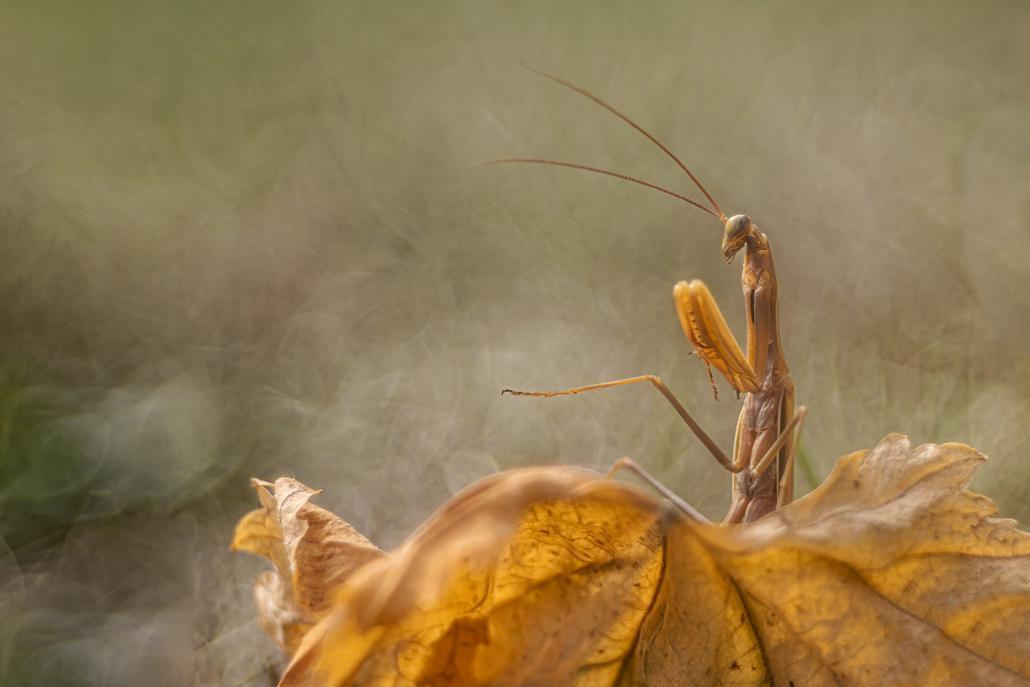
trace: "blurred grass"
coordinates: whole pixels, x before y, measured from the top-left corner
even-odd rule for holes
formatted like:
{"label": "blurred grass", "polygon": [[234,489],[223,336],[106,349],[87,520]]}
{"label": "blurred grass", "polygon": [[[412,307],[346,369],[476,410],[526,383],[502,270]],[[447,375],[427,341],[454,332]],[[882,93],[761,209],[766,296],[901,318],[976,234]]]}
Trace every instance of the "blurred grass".
{"label": "blurred grass", "polygon": [[1026,88],[1028,7],[1017,2],[832,5],[802,1],[762,3],[445,3],[6,3],[0,7],[0,275],[0,681],[4,684],[270,684],[277,654],[253,622],[249,586],[261,563],[226,552],[234,520],[253,505],[246,478],[289,473],[326,492],[320,499],[384,546],[394,545],[449,494],[486,472],[527,463],[572,462],[601,468],[630,454],[704,511],[718,517],[727,503],[728,481],[656,395],[637,389],[541,403],[497,396],[502,387],[563,387],[647,372],[660,373],[719,440],[729,444],[738,409],[729,398],[716,402],[677,325],[669,293],[677,279],[704,278],[741,337],[738,272],[717,257],[718,229],[707,216],[653,194],[585,175],[542,169],[471,169],[470,164],[501,156],[533,154],[581,160],[688,188],[656,150],[604,112],[517,67],[520,60],[563,75],[613,100],[683,155],[726,210],[749,212],[775,244],[786,350],[802,402],[810,407],[802,472],[817,483],[837,457],[899,430],[919,441],[965,441],[991,456],[975,483],[1008,515],[1030,523],[1027,421],[1030,417],[1030,266],[1030,92]]}

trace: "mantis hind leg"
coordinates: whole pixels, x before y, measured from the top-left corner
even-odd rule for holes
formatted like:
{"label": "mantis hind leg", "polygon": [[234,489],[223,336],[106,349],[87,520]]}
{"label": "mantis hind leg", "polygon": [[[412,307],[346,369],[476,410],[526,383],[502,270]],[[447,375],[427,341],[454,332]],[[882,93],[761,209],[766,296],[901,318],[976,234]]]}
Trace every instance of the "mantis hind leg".
{"label": "mantis hind leg", "polygon": [[796,428],[786,445],[782,458],[781,478],[778,487],[778,507],[791,503],[793,499],[793,474],[797,451],[804,424],[804,419],[807,413],[807,408],[801,405],[795,414],[798,419]]}
{"label": "mantis hind leg", "polygon": [[738,393],[759,391],[761,385],[755,372],[729,328],[713,296],[702,281],[694,280],[688,283],[684,281],[677,283],[674,288],[674,297],[681,325],[702,360],[718,370]]}
{"label": "mantis hind leg", "polygon": [[607,479],[612,479],[619,470],[627,470],[636,474],[672,503],[677,508],[690,518],[700,523],[711,523],[706,517],[631,459],[627,457],[623,457],[614,464],[607,475]]}

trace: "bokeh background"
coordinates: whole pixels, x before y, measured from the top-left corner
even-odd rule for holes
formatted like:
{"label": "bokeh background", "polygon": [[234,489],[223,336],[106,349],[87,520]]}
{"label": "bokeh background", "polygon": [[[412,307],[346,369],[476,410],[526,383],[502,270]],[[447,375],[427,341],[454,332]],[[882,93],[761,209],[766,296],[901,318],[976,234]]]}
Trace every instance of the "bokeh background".
{"label": "bokeh background", "polygon": [[676,319],[670,290],[677,279],[704,278],[742,341],[739,270],[719,258],[720,228],[710,217],[674,200],[601,177],[548,168],[471,166],[496,156],[541,155],[607,166],[699,195],[660,152],[610,114],[518,66],[520,61],[563,75],[608,97],[682,154],[728,212],[747,212],[772,239],[781,283],[782,335],[801,401],[811,408],[797,490],[807,492],[839,456],[900,430],[917,442],[966,441],[990,455],[975,482],[1006,514],[1030,525],[1030,88],[1030,7],[1026,3],[480,2],[0,3],[0,462],[0,683],[7,685],[270,685],[276,680],[278,653],[254,622],[249,586],[264,562],[227,551],[234,521],[255,504],[247,478],[290,474],[325,491],[319,500],[389,549],[448,496],[479,476],[512,466],[563,462],[603,468],[629,454],[712,517],[722,517],[730,482],[657,393],[643,386],[548,402],[499,396],[501,387],[558,388],[649,372],[661,375],[727,448],[739,407],[726,386],[718,402]]}

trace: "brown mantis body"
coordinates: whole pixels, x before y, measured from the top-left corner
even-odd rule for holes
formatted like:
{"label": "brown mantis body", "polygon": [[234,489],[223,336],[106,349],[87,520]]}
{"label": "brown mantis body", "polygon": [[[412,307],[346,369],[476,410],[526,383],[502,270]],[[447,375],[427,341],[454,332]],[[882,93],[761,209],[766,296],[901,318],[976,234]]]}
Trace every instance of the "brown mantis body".
{"label": "brown mantis body", "polygon": [[[732,457],[728,457],[700,426],[657,375],[645,375],[558,391],[517,391],[506,389],[505,394],[546,397],[569,395],[641,382],[649,382],[661,392],[717,461],[733,475],[733,498],[724,523],[751,522],[793,500],[793,463],[806,409],[794,407],[794,388],[780,342],[777,306],[777,282],[769,240],[746,215],[726,217],[712,197],[679,159],[648,132],[607,103],[583,89],[559,78],[536,72],[587,97],[634,127],[672,158],[711,202],[711,208],[660,186],[622,174],[581,164],[534,158],[511,158],[495,162],[548,164],[585,170],[637,183],[685,201],[718,218],[724,227],[721,252],[728,264],[742,248],[745,252],[741,279],[747,318],[747,354],[742,351],[707,287],[699,280],[675,284],[674,297],[682,328],[705,364],[716,368],[744,400],[736,428]],[[623,459],[612,469],[628,468],[640,474],[689,516],[701,520],[705,518],[629,459]]]}

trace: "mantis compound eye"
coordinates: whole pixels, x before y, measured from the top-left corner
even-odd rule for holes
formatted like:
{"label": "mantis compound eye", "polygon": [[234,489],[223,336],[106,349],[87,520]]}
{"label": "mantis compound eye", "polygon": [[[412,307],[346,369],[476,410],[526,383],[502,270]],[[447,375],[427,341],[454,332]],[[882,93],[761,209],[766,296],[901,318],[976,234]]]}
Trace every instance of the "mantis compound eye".
{"label": "mantis compound eye", "polygon": [[727,220],[725,227],[725,234],[727,239],[742,239],[750,228],[752,223],[750,218],[745,215],[735,215]]}

